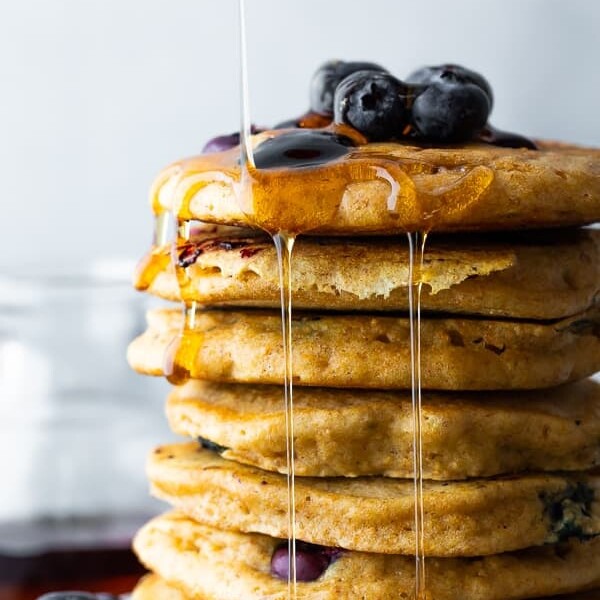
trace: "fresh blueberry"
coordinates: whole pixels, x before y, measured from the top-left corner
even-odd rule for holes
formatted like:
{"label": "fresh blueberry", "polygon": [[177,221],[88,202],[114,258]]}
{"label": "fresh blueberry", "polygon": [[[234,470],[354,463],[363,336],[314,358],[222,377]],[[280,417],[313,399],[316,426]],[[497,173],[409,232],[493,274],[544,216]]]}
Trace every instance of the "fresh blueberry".
{"label": "fresh blueberry", "polygon": [[407,83],[420,84],[427,84],[435,82],[454,83],[471,83],[481,88],[488,96],[490,111],[493,105],[493,94],[492,89],[489,83],[483,76],[476,72],[462,66],[453,64],[443,64],[445,65],[423,67],[412,73],[406,80]]}
{"label": "fresh blueberry", "polygon": [[198,442],[201,448],[209,450],[220,454],[226,451],[227,447],[218,444],[212,441],[205,438],[198,436]]}
{"label": "fresh blueberry", "polygon": [[490,110],[488,95],[477,85],[470,83],[448,83],[440,81],[436,81],[429,84],[423,92],[416,97],[412,109],[412,124],[419,137],[444,143],[454,143],[467,141],[472,138],[485,126]]}
{"label": "fresh blueberry", "polygon": [[534,150],[538,150],[536,144],[528,138],[519,134],[499,130],[488,124],[479,134],[479,140],[486,143],[502,147],[517,148],[526,148]]}
{"label": "fresh blueberry", "polygon": [[334,111],[333,107],[335,90],[339,83],[349,75],[358,71],[367,70],[373,70],[383,72],[387,71],[378,64],[369,62],[346,62],[338,60],[333,60],[325,63],[315,72],[311,81],[310,88],[310,106],[312,111],[326,115],[331,115]]}
{"label": "fresh blueberry", "polygon": [[355,145],[352,139],[346,136],[332,133],[328,131],[305,129],[297,129],[274,137],[263,142],[254,151],[253,156],[256,167],[260,169],[315,167],[345,156],[349,152],[348,148]]}
{"label": "fresh blueberry", "polygon": [[[303,542],[296,542],[296,580],[308,582],[317,580],[325,571],[333,560],[329,553],[324,551],[324,548]],[[288,543],[286,542],[276,548],[272,556],[271,563],[271,573],[280,579],[287,580],[289,576],[289,554]]]}
{"label": "fresh blueberry", "polygon": [[[240,145],[240,131],[234,133],[215,137],[209,140],[202,149],[202,153],[206,154],[225,151]],[[251,134],[259,133],[265,130],[252,125],[251,128]]]}
{"label": "fresh blueberry", "polygon": [[403,130],[410,122],[410,113],[407,107],[407,94],[409,90],[398,80],[388,73],[373,71],[359,71],[345,78],[337,87],[334,99],[334,120],[339,123],[345,123],[355,128],[371,141],[381,141],[401,137]]}

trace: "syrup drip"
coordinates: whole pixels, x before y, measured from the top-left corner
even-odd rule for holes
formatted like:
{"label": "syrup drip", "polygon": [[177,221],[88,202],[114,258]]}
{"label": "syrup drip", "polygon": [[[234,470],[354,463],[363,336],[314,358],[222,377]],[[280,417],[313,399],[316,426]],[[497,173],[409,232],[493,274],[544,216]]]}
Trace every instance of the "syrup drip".
{"label": "syrup drip", "polygon": [[288,514],[288,596],[295,599],[297,595],[296,542],[295,464],[294,431],[293,373],[292,310],[293,306],[292,291],[292,253],[295,240],[295,236],[280,232],[272,236],[277,252],[280,287],[283,350],[284,358],[284,392],[286,440]]}
{"label": "syrup drip", "polygon": [[174,385],[180,385],[186,382],[192,376],[193,366],[201,348],[203,341],[202,333],[195,328],[196,320],[197,301],[192,298],[191,281],[188,271],[190,267],[178,260],[178,249],[189,244],[191,237],[191,221],[178,220],[177,236],[172,248],[171,261],[174,266],[180,292],[180,296],[184,304],[184,324],[181,332],[169,345],[165,354],[164,371],[167,380]]}
{"label": "syrup drip", "polygon": [[413,437],[413,470],[414,492],[414,523],[415,545],[415,600],[426,600],[426,571],[424,547],[425,537],[424,514],[423,473],[422,405],[421,354],[421,310],[422,274],[427,233],[408,233],[409,267],[409,307],[411,358],[411,386]]}
{"label": "syrup drip", "polygon": [[169,234],[170,213],[166,211],[160,211],[155,217],[153,242],[150,252],[137,264],[134,276],[134,288],[140,291],[146,291],[151,285],[160,272],[164,270],[170,262],[170,256],[165,250]]}

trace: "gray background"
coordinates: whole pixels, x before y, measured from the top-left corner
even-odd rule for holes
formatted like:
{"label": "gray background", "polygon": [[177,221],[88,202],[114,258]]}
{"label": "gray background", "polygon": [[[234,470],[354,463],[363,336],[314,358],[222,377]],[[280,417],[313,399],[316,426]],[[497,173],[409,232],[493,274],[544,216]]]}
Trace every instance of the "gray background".
{"label": "gray background", "polygon": [[[101,257],[139,257],[150,241],[151,224],[146,192],[156,171],[174,159],[197,152],[208,137],[238,128],[238,53],[236,0],[0,0],[0,166],[2,213],[0,224],[1,262],[73,265]],[[368,0],[248,0],[251,86],[253,121],[267,125],[303,112],[307,106],[307,86],[312,71],[321,61],[333,57],[378,60],[401,77],[419,65],[455,61],[482,71],[493,84],[497,101],[492,120],[496,125],[529,134],[600,145],[598,42],[600,19],[600,2],[593,0]]]}

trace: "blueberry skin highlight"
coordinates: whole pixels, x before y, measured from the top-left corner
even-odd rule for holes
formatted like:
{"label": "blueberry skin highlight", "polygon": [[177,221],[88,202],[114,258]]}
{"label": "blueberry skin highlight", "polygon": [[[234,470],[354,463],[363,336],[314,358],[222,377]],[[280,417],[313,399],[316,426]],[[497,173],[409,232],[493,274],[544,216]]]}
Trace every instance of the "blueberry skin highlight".
{"label": "blueberry skin highlight", "polygon": [[313,76],[310,85],[310,107],[312,111],[325,115],[332,115],[334,111],[333,107],[335,90],[339,83],[349,75],[358,71],[367,70],[373,70],[387,73],[386,69],[375,63],[367,62],[348,62],[337,60],[333,60],[325,63],[319,67]]}
{"label": "blueberry skin highlight", "polygon": [[410,122],[410,112],[407,106],[408,88],[393,76],[387,73],[369,70],[356,72],[344,79],[337,87],[334,98],[334,122],[348,124],[366,136],[369,141],[383,141],[401,137],[404,129]]}
{"label": "blueberry skin highlight", "polygon": [[426,85],[432,83],[449,83],[466,84],[471,83],[479,87],[488,95],[490,111],[492,110],[494,100],[491,86],[485,77],[478,73],[465,67],[454,64],[445,64],[443,65],[422,67],[407,77],[406,82],[414,84]]}
{"label": "blueberry skin highlight", "polygon": [[[330,556],[319,547],[297,542],[296,545],[296,580],[301,581],[308,582],[317,580],[325,571],[328,567],[331,561]],[[289,576],[288,544],[284,543],[274,550],[271,561],[271,574],[283,580],[287,580]]]}
{"label": "blueberry skin highlight", "polygon": [[487,94],[478,86],[472,83],[464,84],[433,82],[415,99],[412,109],[412,124],[419,137],[444,143],[456,143],[465,142],[473,138],[486,125],[490,110],[490,104]]}

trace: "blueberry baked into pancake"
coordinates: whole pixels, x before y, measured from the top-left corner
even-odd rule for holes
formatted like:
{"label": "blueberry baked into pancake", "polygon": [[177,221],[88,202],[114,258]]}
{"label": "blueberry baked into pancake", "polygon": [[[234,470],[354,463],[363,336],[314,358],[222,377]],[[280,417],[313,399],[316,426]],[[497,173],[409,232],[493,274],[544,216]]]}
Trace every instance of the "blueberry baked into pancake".
{"label": "blueberry baked into pancake", "polygon": [[[318,600],[524,600],[529,598],[600,599],[600,527],[600,385],[592,379],[600,367],[600,235],[591,225],[600,220],[600,151],[503,132],[489,125],[494,93],[484,77],[457,64],[426,67],[401,80],[377,64],[333,61],[320,66],[311,83],[309,112],[269,130],[253,129],[247,141],[236,134],[213,139],[201,155],[172,164],[159,175],[151,191],[151,206],[158,220],[154,243],[135,274],[135,287],[179,305],[150,311],[147,331],[131,343],[127,358],[139,373],[168,377],[174,385],[166,404],[171,429],[192,440],[156,447],[147,463],[152,492],[173,507],[140,530],[133,547],[151,573],[138,584],[133,599],[214,600],[286,599],[295,577],[294,597]],[[281,309],[287,306],[286,290],[291,292],[291,338],[282,337]],[[284,402],[284,379],[291,362],[294,388],[293,411]],[[175,241],[166,236],[167,214],[178,220]],[[422,437],[420,478],[417,467],[416,427]],[[420,582],[414,555],[420,551],[425,577]],[[284,248],[291,252],[291,269],[286,270]],[[290,480],[295,512],[290,520]]]}

